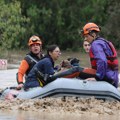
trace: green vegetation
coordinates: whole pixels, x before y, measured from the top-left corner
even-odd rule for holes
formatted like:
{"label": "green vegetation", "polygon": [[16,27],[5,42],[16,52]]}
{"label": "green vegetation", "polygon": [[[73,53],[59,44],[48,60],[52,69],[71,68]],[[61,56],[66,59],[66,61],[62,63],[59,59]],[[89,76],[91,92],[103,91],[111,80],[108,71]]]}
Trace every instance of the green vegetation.
{"label": "green vegetation", "polygon": [[0,44],[3,49],[5,48],[6,49],[14,49],[20,47],[21,40],[24,39],[24,34],[25,36],[26,32],[25,22],[28,22],[29,20],[29,18],[25,18],[21,13],[20,2],[10,2],[8,3],[4,1],[6,0],[1,0],[0,3]]}
{"label": "green vegetation", "polygon": [[81,0],[0,0],[0,49],[12,50],[15,49],[26,49],[27,44],[29,37],[35,34],[40,36],[43,41],[43,45],[44,49],[48,44],[57,44],[64,50],[68,50],[70,49],[75,51],[81,49],[82,47],[82,39],[80,36],[79,32],[83,25],[88,22],[94,22],[102,27],[102,36],[109,40],[111,40],[118,49],[120,48],[119,40],[120,38],[120,21],[120,4],[119,0],[85,0],[87,1]]}

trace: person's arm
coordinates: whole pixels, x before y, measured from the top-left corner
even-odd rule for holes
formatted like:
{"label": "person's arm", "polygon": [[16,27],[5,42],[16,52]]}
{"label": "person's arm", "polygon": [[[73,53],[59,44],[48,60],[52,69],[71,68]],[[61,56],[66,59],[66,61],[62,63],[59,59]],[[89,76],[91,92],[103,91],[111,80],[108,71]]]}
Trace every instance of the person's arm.
{"label": "person's arm", "polygon": [[96,74],[97,78],[101,80],[102,79],[103,79],[106,73],[107,67],[107,60],[104,49],[103,50],[103,46],[100,45],[102,44],[96,43],[98,44],[94,44],[92,47],[92,49],[95,59],[96,59],[97,69]]}
{"label": "person's arm", "polygon": [[29,65],[26,60],[22,60],[20,66],[18,70],[18,81],[17,79],[18,84],[22,84],[21,83],[23,84],[23,78],[25,74],[29,67]]}
{"label": "person's arm", "polygon": [[40,82],[41,83],[41,87],[42,87],[50,82],[50,76],[54,74],[55,72],[54,73],[54,68],[51,61],[47,58],[45,58],[45,59],[40,61],[40,62],[37,63],[39,64],[35,64],[37,65],[33,67],[34,70],[37,78]]}
{"label": "person's arm", "polygon": [[55,73],[54,68],[51,62],[50,61],[46,61],[44,65],[44,70],[45,74],[53,75]]}

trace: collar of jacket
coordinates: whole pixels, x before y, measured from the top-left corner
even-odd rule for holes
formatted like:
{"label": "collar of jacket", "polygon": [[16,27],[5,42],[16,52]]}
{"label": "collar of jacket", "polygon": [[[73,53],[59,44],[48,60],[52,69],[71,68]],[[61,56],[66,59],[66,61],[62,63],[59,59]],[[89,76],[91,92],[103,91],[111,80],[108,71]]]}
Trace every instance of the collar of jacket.
{"label": "collar of jacket", "polygon": [[98,36],[99,37],[97,37],[89,44],[91,44],[95,41],[100,39],[98,38],[102,38]]}
{"label": "collar of jacket", "polygon": [[42,59],[40,58],[35,54],[31,52],[29,52],[28,55],[32,56],[32,57],[37,59],[38,60]]}

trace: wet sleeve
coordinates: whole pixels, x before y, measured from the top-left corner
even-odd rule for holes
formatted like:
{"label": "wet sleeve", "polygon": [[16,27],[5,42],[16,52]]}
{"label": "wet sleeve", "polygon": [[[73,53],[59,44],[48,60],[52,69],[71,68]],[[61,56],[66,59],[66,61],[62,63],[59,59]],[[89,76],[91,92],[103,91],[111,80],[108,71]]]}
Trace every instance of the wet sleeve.
{"label": "wet sleeve", "polygon": [[23,78],[25,74],[29,67],[29,65],[26,60],[22,60],[20,66],[18,70],[18,83],[23,83]]}
{"label": "wet sleeve", "polygon": [[106,73],[107,69],[107,59],[102,45],[98,43],[96,45],[95,43],[92,47],[93,53],[96,60],[97,68],[97,72],[96,73],[97,77],[101,80],[103,79]]}

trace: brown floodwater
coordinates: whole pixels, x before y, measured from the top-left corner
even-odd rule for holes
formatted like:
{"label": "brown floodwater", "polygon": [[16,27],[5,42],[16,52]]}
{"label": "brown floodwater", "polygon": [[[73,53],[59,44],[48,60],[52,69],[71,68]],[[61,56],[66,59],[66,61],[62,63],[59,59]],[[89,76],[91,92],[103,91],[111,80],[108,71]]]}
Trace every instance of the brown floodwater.
{"label": "brown floodwater", "polygon": [[87,119],[92,120],[106,120],[104,119],[109,120],[119,120],[119,116],[120,114],[116,112],[116,115],[99,115],[95,113],[89,113],[91,112],[84,114],[70,113],[66,113],[62,114],[58,112],[57,113],[53,112],[55,113],[52,113],[48,114],[50,113],[41,112],[37,111],[39,112],[32,112],[16,111],[1,111],[0,109],[0,120],[89,120]]}
{"label": "brown floodwater", "polygon": [[[97,100],[93,98],[85,99],[81,99],[77,100],[74,98],[66,98],[65,102],[62,98],[45,98],[47,99],[21,100],[16,99],[11,101],[4,100],[0,100],[0,120],[62,120],[68,120],[66,119],[73,120],[86,120],[90,119],[95,120],[101,120],[105,119],[112,120],[119,120],[120,118],[120,102],[110,101],[112,102],[108,101]],[[15,68],[11,66],[8,70],[0,70],[0,88],[1,90],[7,88],[5,87],[16,86],[17,84],[16,79],[17,68],[15,67],[16,69],[12,69]],[[77,53],[73,54],[72,52],[72,57],[76,57],[80,59],[80,64],[83,66],[90,66],[89,61],[88,55],[86,54]],[[71,56],[71,53],[62,53],[63,58],[62,56],[60,59],[60,61],[62,60]]]}
{"label": "brown floodwater", "polygon": [[[0,120],[62,120],[70,119],[75,120],[81,120],[79,119],[86,120],[90,119],[95,120],[101,120],[105,119],[114,120],[119,120],[120,116],[120,103],[118,102],[112,102],[106,101],[106,102],[99,100],[93,99],[95,98],[87,99],[83,99],[77,100],[74,98],[66,98],[66,101],[65,101],[61,98],[45,98],[47,99],[22,100],[18,100],[16,99],[11,101],[5,100],[6,101],[0,100]],[[0,89],[4,89],[7,87],[12,86],[16,86],[17,84],[15,79],[16,75],[17,69],[10,69],[6,70],[1,70],[0,73]]]}

